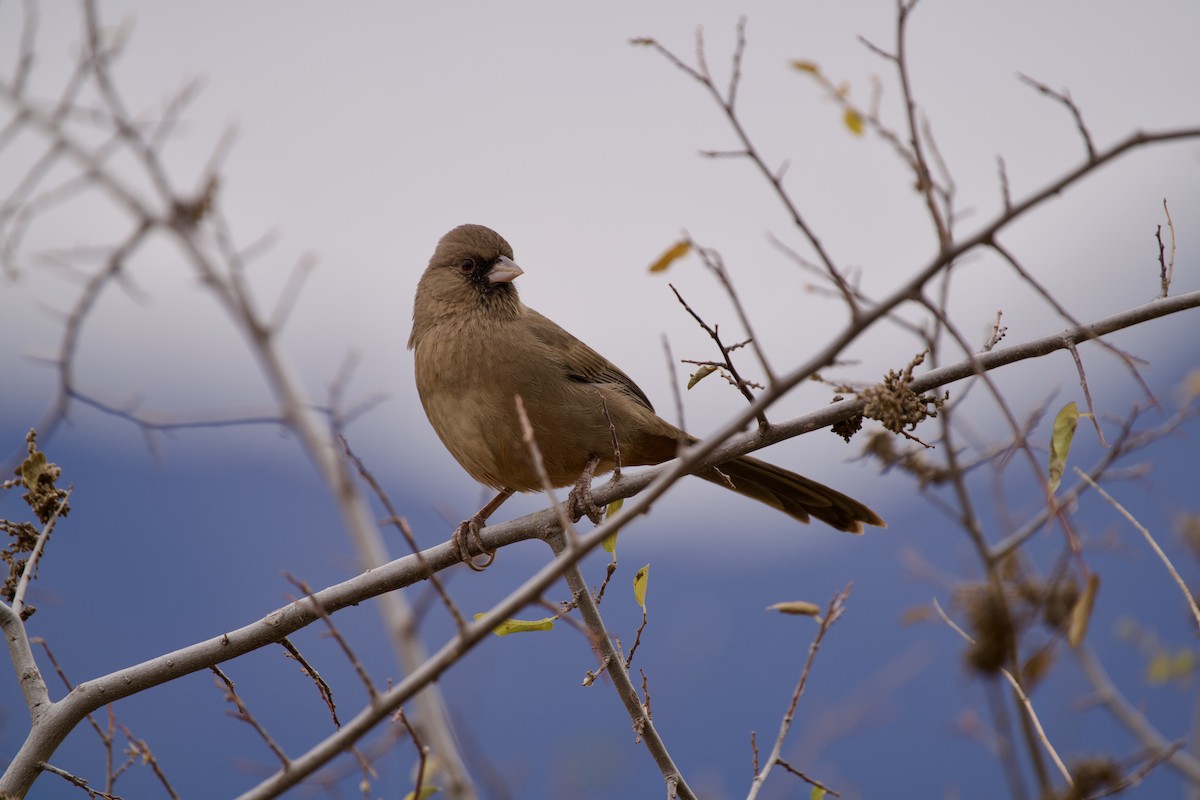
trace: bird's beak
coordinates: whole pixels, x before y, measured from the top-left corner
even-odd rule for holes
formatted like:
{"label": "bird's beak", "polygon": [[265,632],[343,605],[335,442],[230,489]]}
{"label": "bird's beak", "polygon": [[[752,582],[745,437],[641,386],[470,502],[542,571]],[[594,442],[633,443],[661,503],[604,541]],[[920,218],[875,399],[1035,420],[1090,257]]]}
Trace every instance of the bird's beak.
{"label": "bird's beak", "polygon": [[491,269],[488,273],[488,279],[489,283],[510,283],[524,272],[517,264],[510,259],[504,256],[500,256],[494,263]]}

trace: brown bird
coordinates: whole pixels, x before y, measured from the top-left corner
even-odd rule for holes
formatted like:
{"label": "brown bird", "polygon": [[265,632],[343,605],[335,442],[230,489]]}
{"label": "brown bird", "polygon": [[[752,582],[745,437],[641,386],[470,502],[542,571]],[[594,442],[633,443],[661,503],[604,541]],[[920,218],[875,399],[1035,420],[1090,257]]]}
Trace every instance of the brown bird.
{"label": "brown bird", "polygon": [[[612,420],[622,466],[657,464],[677,457],[680,442],[698,441],[657,415],[645,393],[619,368],[549,319],[523,304],[512,281],[523,273],[508,242],[490,228],[463,224],[443,236],[417,286],[409,348],[414,350],[416,385],[427,416],[446,448],[472,477],[499,492],[496,498],[456,532],[454,543],[464,561],[478,569],[468,554],[467,536],[475,536],[490,514],[513,493],[543,488],[522,434],[515,398],[522,400],[550,481],[556,488],[573,484],[585,489],[592,476],[614,469]],[[804,523],[814,516],[839,530],[861,534],[864,523],[884,527],[884,521],[864,504],[819,483],[761,460],[743,455],[697,475],[780,510]]]}

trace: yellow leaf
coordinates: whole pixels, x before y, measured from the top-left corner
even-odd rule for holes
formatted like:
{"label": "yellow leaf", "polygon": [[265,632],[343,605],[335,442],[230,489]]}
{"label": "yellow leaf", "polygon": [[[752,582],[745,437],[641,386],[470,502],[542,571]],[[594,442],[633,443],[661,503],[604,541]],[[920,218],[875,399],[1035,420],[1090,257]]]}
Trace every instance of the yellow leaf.
{"label": "yellow leaf", "polygon": [[1052,493],[1058,490],[1080,414],[1076,403],[1072,401],[1063,407],[1054,420],[1050,446],[1049,473],[1050,489]]}
{"label": "yellow leaf", "polygon": [[821,73],[816,63],[808,60],[794,60],[790,62],[791,67],[799,71],[805,72],[816,75]]}
{"label": "yellow leaf", "polygon": [[[528,620],[506,619],[493,629],[493,633],[498,636],[504,636],[515,633],[552,630],[555,621],[554,617],[537,620]],[[479,613],[474,615],[474,619],[478,620],[486,614]]]}
{"label": "yellow leaf", "polygon": [[1195,655],[1191,649],[1182,649],[1171,660],[1171,672],[1173,677],[1178,680],[1186,680],[1191,676],[1195,669]]}
{"label": "yellow leaf", "polygon": [[652,273],[665,271],[672,263],[686,255],[690,252],[691,246],[689,242],[685,241],[679,241],[662,254],[656,261],[651,264],[648,270]]}
{"label": "yellow leaf", "polygon": [[1192,402],[1198,396],[1200,396],[1200,370],[1194,370],[1187,375],[1182,385],[1185,404]]}
{"label": "yellow leaf", "polygon": [[[602,548],[607,552],[613,555],[615,560],[615,552],[618,533],[614,532],[605,538],[602,543]],[[623,499],[618,499],[609,503],[606,509],[605,518],[607,519],[612,517],[619,511],[623,504]]]}
{"label": "yellow leaf", "polygon": [[1166,683],[1170,677],[1170,659],[1166,651],[1160,650],[1153,657],[1147,667],[1147,681],[1152,686],[1157,686]]}
{"label": "yellow leaf", "polygon": [[689,390],[706,377],[717,370],[717,367],[710,365],[701,365],[689,378],[688,383],[686,388]]}
{"label": "yellow leaf", "polygon": [[1099,585],[1099,574],[1093,573],[1088,575],[1088,579],[1083,591],[1071,611],[1070,621],[1068,629],[1068,642],[1072,648],[1078,647],[1086,635]]}
{"label": "yellow leaf", "polygon": [[855,109],[847,107],[844,112],[844,122],[853,134],[862,136],[864,132],[864,121],[862,117]]}
{"label": "yellow leaf", "polygon": [[768,606],[766,610],[771,611],[776,611],[786,614],[807,616],[812,617],[820,621],[820,606],[810,602],[804,601],[785,601]]}
{"label": "yellow leaf", "polygon": [[419,794],[414,794],[414,792],[410,792],[405,795],[404,800],[426,800],[441,790],[437,787],[429,786],[422,786]]}
{"label": "yellow leaf", "polygon": [[824,800],[827,794],[827,790],[819,786],[814,786],[810,794],[810,800]]}
{"label": "yellow leaf", "polygon": [[639,605],[644,611],[646,610],[645,601],[645,597],[647,588],[649,563],[638,570],[634,578],[634,592],[635,598]]}

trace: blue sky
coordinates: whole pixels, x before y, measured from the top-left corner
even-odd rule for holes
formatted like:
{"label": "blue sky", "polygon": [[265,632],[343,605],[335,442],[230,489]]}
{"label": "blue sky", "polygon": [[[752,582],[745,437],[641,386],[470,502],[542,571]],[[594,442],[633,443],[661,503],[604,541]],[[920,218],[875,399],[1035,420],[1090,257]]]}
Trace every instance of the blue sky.
{"label": "blue sky", "polygon": [[[773,164],[789,159],[788,189],[840,263],[860,271],[864,290],[881,297],[934,253],[932,233],[898,158],[876,139],[850,136],[833,105],[788,60],[811,59],[865,103],[878,75],[885,119],[898,122],[895,80],[855,36],[891,47],[891,3],[616,4],[588,11],[555,4],[425,5],[104,3],[105,20],[133,24],[116,76],[131,107],[152,116],[177,89],[197,77],[204,87],[165,153],[172,179],[189,188],[224,130],[238,129],[220,193],[237,240],[275,239],[249,273],[262,305],[269,308],[301,259],[316,260],[282,338],[299,375],[319,402],[348,352],[360,357],[348,400],[384,399],[349,432],[426,545],[478,506],[482,493],[441,448],[416,403],[406,342],[413,287],[439,235],[461,221],[491,224],[515,245],[522,297],[623,366],[664,411],[687,365],[666,368],[659,337],[668,336],[676,358],[710,358],[709,345],[664,286],[668,279],[711,321],[736,327],[727,299],[694,261],[655,277],[644,268],[684,230],[721,252],[777,366],[800,364],[845,317],[769,244],[767,232],[802,246],[767,187],[745,162],[697,158],[697,150],[731,148],[729,129],[696,84],[629,37],[652,35],[686,58],[702,24],[714,73],[725,77],[738,15],[749,17],[741,105],[745,122]],[[979,572],[963,535],[896,473],[881,476],[836,438],[820,432],[773,448],[768,457],[857,495],[889,519],[889,531],[858,538],[807,528],[689,481],[621,539],[620,589],[649,561],[651,624],[639,656],[651,679],[656,719],[692,782],[712,798],[744,795],[751,771],[747,737],[774,732],[812,631],[808,622],[765,615],[766,604],[798,597],[820,602],[853,581],[849,612],[827,641],[788,756],[848,796],[1007,797],[994,757],[962,732],[967,708],[988,716],[985,688],[960,669],[962,645],[940,624],[902,625],[903,611],[949,591],[913,569],[912,554],[959,578]],[[38,583],[31,632],[47,639],[77,681],[250,622],[287,599],[286,570],[322,586],[355,573],[353,552],[297,444],[271,427],[183,432],[161,442],[157,461],[129,426],[79,407],[46,449],[77,485],[74,513],[57,534]],[[995,157],[1003,155],[1014,197],[1033,192],[1084,157],[1070,115],[1016,79],[1019,72],[1072,92],[1101,148],[1136,130],[1195,125],[1197,6],[1184,0],[1139,5],[925,2],[912,18],[912,81],[957,183],[966,232],[1000,208]],[[442,682],[471,745],[514,797],[630,797],[658,791],[658,780],[608,686],[578,687],[592,657],[580,636],[564,627],[549,635],[488,640]],[[84,387],[107,400],[169,415],[263,412],[270,399],[247,347],[173,250],[159,245],[130,265],[135,292],[109,291],[90,318],[78,370]],[[1200,148],[1159,146],[1112,166],[1012,228],[1004,240],[1079,319],[1093,319],[1151,299],[1158,289],[1153,233],[1167,196],[1180,237],[1176,292],[1200,286],[1189,245],[1200,218]],[[1182,648],[1195,640],[1177,593],[1136,536],[1106,507],[1089,497],[1078,515],[1104,583],[1092,636],[1117,682],[1174,739],[1189,733],[1195,688],[1146,685],[1143,656],[1114,633],[1125,614]],[[205,674],[120,703],[117,718],[147,740],[187,797],[236,795],[271,758],[225,710]],[[54,373],[35,359],[53,354],[78,286],[29,255],[16,279],[0,278],[2,439],[12,453],[53,396]],[[958,267],[950,310],[978,342],[1001,308],[1013,343],[1067,326],[994,260],[981,256]],[[315,695],[277,651],[232,663],[227,670],[291,752],[303,751],[328,722]],[[1115,487],[1193,577],[1194,563],[1168,530],[1173,516],[1191,507],[1197,456],[1182,434],[1153,451],[1151,476]],[[1078,674],[1065,653],[1060,673],[1034,697],[1065,753],[1137,750],[1099,711],[1081,711]],[[1114,337],[1118,344],[1150,360],[1143,373],[1165,406],[1195,361],[1195,313]],[[1018,417],[1080,397],[1071,358],[1062,354],[997,373]],[[77,202],[29,229],[25,252],[114,241],[129,222],[102,204]],[[544,548],[531,544],[507,551],[485,575],[455,574],[450,583],[465,610],[483,610],[546,560]],[[35,91],[54,93],[80,37],[75,5],[42,7]],[[921,345],[891,328],[862,338],[836,376],[865,381],[906,363]],[[1117,417],[1144,399],[1114,358],[1082,348],[1100,412]],[[701,436],[741,409],[738,395],[711,379],[686,395],[687,428]],[[396,675],[373,610],[361,607],[338,618],[379,680]],[[296,638],[353,708],[361,699],[341,657],[313,632]],[[961,415],[972,443],[986,448],[1006,436],[993,407],[976,391]],[[22,739],[26,714],[12,681],[0,681],[0,756]],[[103,766],[92,732],[80,729],[60,751],[62,766],[91,777]],[[410,759],[404,749],[380,762],[379,796],[403,796]],[[1004,481],[1017,520],[1037,509],[1037,491],[1017,464]],[[605,601],[611,627],[628,643],[641,617],[624,590]],[[35,147],[22,139],[0,154],[0,186],[11,187]],[[772,414],[783,419],[828,401],[823,387],[800,386]],[[1006,530],[990,477],[974,484],[995,540]],[[0,5],[0,54],[12,52],[19,7]],[[1134,796],[1178,792],[1178,779],[1161,769]],[[1062,540],[1054,533],[1034,545],[1041,565],[1051,565]],[[776,776],[767,797],[807,797],[803,787]],[[1099,457],[1091,430],[1081,427],[1077,464]],[[513,499],[502,513],[513,516],[543,505],[537,497]],[[436,646],[451,630],[435,612],[426,639]],[[135,770],[125,796],[153,796]],[[32,796],[59,797],[64,788],[45,779]]]}

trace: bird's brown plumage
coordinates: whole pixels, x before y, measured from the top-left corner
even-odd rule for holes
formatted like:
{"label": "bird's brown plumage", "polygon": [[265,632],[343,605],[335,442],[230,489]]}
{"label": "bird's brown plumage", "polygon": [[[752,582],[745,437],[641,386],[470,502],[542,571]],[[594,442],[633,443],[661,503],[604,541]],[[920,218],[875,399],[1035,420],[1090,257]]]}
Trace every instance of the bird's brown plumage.
{"label": "bird's brown plumage", "polygon": [[[557,487],[575,483],[593,456],[600,458],[597,474],[611,470],[614,466],[610,418],[615,426],[622,466],[656,464],[676,457],[679,440],[696,440],[656,415],[646,395],[623,371],[562,328],[522,303],[511,281],[520,273],[508,243],[491,229],[478,225],[461,225],[443,236],[417,287],[409,346],[414,352],[417,388],[430,422],[449,451],[475,480],[498,490],[531,491],[542,487],[522,437],[514,397],[521,396],[551,482]],[[885,526],[882,519],[862,503],[814,481],[752,457],[740,457],[719,465],[720,472],[701,472],[700,476],[776,508],[803,522],[814,516],[840,530],[861,533],[863,524]]]}

